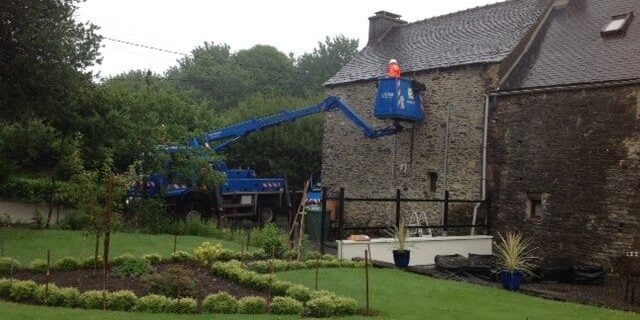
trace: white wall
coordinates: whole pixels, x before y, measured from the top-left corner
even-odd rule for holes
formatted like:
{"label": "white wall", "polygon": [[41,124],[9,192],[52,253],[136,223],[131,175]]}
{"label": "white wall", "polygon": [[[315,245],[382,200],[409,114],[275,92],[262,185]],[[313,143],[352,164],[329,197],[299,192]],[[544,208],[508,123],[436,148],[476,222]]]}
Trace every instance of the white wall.
{"label": "white wall", "polygon": [[[411,252],[410,265],[425,265],[434,264],[434,259],[436,255],[460,254],[466,257],[469,253],[478,254],[492,254],[492,236],[478,235],[480,236],[459,236],[437,237],[411,238],[407,239],[407,247]],[[392,251],[397,248],[397,242],[391,238],[377,238],[370,241],[357,241],[347,240],[337,241],[338,247],[338,257],[344,259],[351,259],[357,257],[364,258],[364,251],[368,249],[368,244],[371,251],[371,259],[386,262],[393,263],[393,256]]]}

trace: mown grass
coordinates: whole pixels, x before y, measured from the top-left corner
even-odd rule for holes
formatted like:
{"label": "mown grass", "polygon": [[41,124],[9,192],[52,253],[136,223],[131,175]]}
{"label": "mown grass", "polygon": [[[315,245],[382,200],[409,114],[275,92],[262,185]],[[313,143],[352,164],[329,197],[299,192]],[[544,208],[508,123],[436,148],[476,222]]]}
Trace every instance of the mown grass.
{"label": "mown grass", "polygon": [[[371,308],[380,312],[383,319],[488,319],[506,319],[539,320],[590,319],[607,320],[640,319],[640,314],[607,309],[572,303],[554,301],[506,291],[500,288],[489,287],[439,279],[393,270],[370,269],[370,286]],[[363,269],[321,269],[320,274],[319,289],[327,289],[340,294],[357,298],[363,307],[365,303],[365,274]],[[311,288],[315,286],[315,270],[297,270],[277,274],[278,278],[303,284]]]}
{"label": "mown grass", "polygon": [[[51,259],[54,261],[60,258],[68,256],[80,258],[85,258],[93,255],[95,246],[95,238],[91,236],[86,237],[79,231],[55,230],[34,230],[23,228],[5,228],[0,228],[0,239],[5,256],[9,256],[18,260],[24,265],[37,258],[46,259],[47,249],[51,250]],[[131,233],[113,233],[111,237],[111,257],[126,253],[130,253],[139,256],[150,253],[158,253],[167,258],[173,251],[174,239],[173,235],[155,235]],[[240,251],[240,245],[236,243],[217,239],[195,236],[178,236],[177,250],[191,251],[205,241],[221,242],[225,248]],[[99,248],[102,249],[102,241]]]}

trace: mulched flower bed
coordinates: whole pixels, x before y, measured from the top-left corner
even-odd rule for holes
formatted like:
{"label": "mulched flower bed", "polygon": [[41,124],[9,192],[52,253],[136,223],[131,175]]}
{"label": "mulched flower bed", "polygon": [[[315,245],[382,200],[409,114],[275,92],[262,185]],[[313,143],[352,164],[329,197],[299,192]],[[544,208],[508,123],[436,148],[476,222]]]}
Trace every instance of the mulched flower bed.
{"label": "mulched flower bed", "polygon": [[[200,301],[210,294],[214,294],[221,291],[225,291],[237,298],[241,298],[247,296],[261,296],[266,297],[266,294],[250,288],[242,286],[229,280],[211,275],[211,272],[206,268],[194,262],[177,264],[188,270],[193,275],[193,279],[196,283],[196,288],[193,297]],[[60,287],[74,287],[82,292],[90,290],[103,290],[102,269],[95,272],[91,269],[81,269],[73,271],[51,271],[50,283],[54,283]],[[149,290],[140,277],[131,276],[121,277],[110,274],[107,279],[107,283],[106,287],[108,291],[129,290],[135,292],[140,297],[150,294]],[[14,271],[13,278],[23,280],[32,280],[40,284],[44,284],[46,280],[46,276],[42,273],[38,273],[28,270]],[[161,264],[153,266],[154,272],[159,272],[171,265],[176,265],[176,263],[169,264]]]}
{"label": "mulched flower bed", "polygon": [[[640,312],[640,293],[636,293],[636,303],[625,302],[625,282],[622,278],[606,277],[603,285],[589,285],[566,283],[527,283],[522,285],[521,292],[528,294],[550,299],[573,302],[629,311],[636,312]],[[469,282],[489,286],[502,287],[498,282],[490,282],[475,278],[466,277],[444,273],[439,271],[432,266],[415,266],[408,268],[407,271],[438,278]]]}

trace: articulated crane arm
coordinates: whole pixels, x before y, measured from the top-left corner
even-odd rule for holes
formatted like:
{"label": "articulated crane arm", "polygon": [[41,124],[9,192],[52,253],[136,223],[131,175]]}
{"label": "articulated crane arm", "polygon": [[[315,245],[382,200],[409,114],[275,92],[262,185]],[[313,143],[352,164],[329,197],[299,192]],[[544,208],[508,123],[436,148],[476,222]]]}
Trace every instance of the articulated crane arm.
{"label": "articulated crane arm", "polygon": [[[391,126],[377,130],[351,109],[344,101],[339,98],[334,96],[330,96],[325,99],[319,104],[291,111],[286,110],[274,115],[258,119],[254,118],[247,121],[218,130],[207,134],[202,141],[207,145],[213,142],[223,141],[212,148],[217,152],[225,149],[238,140],[252,133],[293,121],[297,119],[313,115],[318,113],[330,111],[337,109],[341,111],[353,122],[363,130],[365,137],[370,138],[377,138],[396,134],[402,131],[403,127],[396,122]],[[188,142],[191,147],[200,147],[202,143],[200,139],[194,138]]]}

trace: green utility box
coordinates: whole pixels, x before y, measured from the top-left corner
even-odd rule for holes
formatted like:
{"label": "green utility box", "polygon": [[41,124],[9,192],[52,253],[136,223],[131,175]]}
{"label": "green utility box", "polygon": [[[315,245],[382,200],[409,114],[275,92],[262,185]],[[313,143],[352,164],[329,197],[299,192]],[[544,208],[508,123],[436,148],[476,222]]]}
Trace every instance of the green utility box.
{"label": "green utility box", "polygon": [[321,232],[322,225],[321,223],[322,207],[318,205],[314,205],[306,207],[305,233],[309,236],[310,240],[314,242],[320,242],[321,233],[326,241],[330,228],[330,223],[331,211],[327,209],[324,218],[324,232]]}

